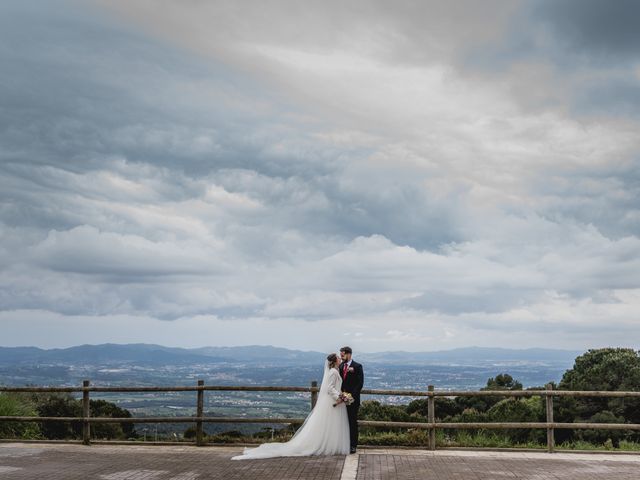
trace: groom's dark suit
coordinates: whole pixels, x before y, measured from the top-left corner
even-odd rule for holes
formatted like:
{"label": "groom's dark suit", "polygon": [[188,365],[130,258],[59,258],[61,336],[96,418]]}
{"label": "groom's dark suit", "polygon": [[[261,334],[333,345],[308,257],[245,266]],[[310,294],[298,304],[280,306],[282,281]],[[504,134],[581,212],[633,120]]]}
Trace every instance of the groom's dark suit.
{"label": "groom's dark suit", "polygon": [[343,362],[339,368],[339,372],[343,380],[342,387],[342,391],[350,393],[354,399],[353,404],[347,406],[347,410],[350,432],[350,445],[352,450],[357,447],[358,439],[358,426],[357,421],[360,404],[360,393],[363,387],[364,381],[364,375],[362,365],[352,360],[350,367],[347,368],[347,363]]}

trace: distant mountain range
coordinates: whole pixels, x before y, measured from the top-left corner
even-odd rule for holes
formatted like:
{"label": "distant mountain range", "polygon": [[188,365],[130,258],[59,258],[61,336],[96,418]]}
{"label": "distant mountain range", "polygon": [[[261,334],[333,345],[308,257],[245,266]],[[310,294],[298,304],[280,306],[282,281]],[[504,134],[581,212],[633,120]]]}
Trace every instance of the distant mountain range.
{"label": "distant mountain range", "polygon": [[[149,344],[102,344],[98,345],[83,345],[60,349],[42,349],[35,347],[0,347],[0,364],[8,365],[25,364],[127,364],[158,365],[213,364],[218,363],[270,365],[316,365],[322,363],[326,354],[321,352],[293,350],[269,346],[178,348]],[[584,352],[580,351],[545,349],[540,348],[522,349],[468,347],[448,350],[425,352],[410,352],[400,351],[353,354],[360,362],[415,365],[467,365],[471,366],[488,365],[519,365],[534,364],[572,367],[575,357]]]}

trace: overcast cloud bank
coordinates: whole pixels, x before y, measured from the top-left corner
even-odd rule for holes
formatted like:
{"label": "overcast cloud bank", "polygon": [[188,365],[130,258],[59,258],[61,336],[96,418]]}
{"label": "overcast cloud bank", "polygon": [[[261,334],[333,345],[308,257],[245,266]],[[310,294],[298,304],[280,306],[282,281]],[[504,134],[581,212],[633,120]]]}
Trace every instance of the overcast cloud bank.
{"label": "overcast cloud bank", "polygon": [[562,2],[511,2],[399,5],[369,2],[302,7],[294,2],[242,5],[232,2],[140,2],[3,2],[0,18],[0,86],[0,319],[7,328],[2,344],[54,346],[111,341],[160,343],[183,346],[264,343],[321,351],[346,342],[369,352],[384,349],[430,350],[467,345],[546,346],[577,349],[608,344],[632,345],[640,304],[640,139],[639,130],[640,35],[628,22],[638,8],[635,2]]}

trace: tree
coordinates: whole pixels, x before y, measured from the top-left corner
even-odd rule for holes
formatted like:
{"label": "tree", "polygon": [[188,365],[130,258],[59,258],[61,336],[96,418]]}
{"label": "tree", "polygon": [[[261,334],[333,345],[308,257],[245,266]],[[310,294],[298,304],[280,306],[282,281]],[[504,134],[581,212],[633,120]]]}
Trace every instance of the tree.
{"label": "tree", "polygon": [[[110,423],[106,424],[92,424],[90,429],[92,438],[117,439],[126,439],[135,436],[135,432],[134,425],[130,423]],[[103,400],[90,400],[90,415],[93,417],[104,417],[127,418],[131,418],[131,413],[127,410],[119,407],[113,403]]]}
{"label": "tree", "polygon": [[[489,409],[487,414],[491,421],[496,422],[541,422],[546,420],[546,413],[543,404],[543,400],[539,397],[534,397],[525,399],[509,398],[500,401]],[[546,432],[542,430],[528,429],[507,429],[502,432],[513,442],[523,443],[529,441],[542,442],[546,436]]]}
{"label": "tree", "polygon": [[[625,432],[620,430],[597,430],[581,430],[579,433],[578,438],[594,444],[604,444],[608,441],[610,441],[612,447],[618,448],[621,440],[625,437]],[[606,410],[595,414],[589,419],[589,423],[624,423],[624,417],[617,417],[611,412]]]}
{"label": "tree", "polygon": [[[480,412],[473,408],[466,408],[460,413],[451,417],[452,418],[448,419],[451,423],[485,423],[489,420],[486,412]],[[459,431],[452,429],[445,429],[444,431],[446,436],[455,436],[459,435]],[[475,434],[481,430],[479,429],[465,429],[470,434]]]}
{"label": "tree", "polygon": [[[634,349],[620,348],[590,349],[576,359],[573,368],[566,371],[559,385],[559,389],[564,390],[632,391],[640,391],[640,357]],[[570,398],[560,397],[557,402],[558,405],[556,419],[561,422],[594,421],[605,423],[625,423],[623,422],[640,423],[640,400],[633,398],[589,397]],[[559,440],[574,438],[605,438],[620,439],[619,431],[603,431],[599,434],[588,432],[559,431]],[[637,438],[637,434],[627,433],[628,437]]]}
{"label": "tree", "polygon": [[[82,417],[82,408],[81,403],[69,394],[62,394],[54,393],[52,394],[42,394],[34,396],[36,406],[39,416],[52,417]],[[59,439],[80,438],[82,433],[82,426],[81,422],[59,422],[43,422],[41,427],[43,436],[48,439]]]}
{"label": "tree", "polygon": [[[400,406],[386,405],[374,400],[369,400],[362,402],[359,412],[359,418],[365,420],[403,422],[416,421],[416,418],[412,417],[406,410],[406,406]],[[361,434],[366,435],[375,432],[379,432],[379,430],[371,428],[361,428]],[[391,428],[385,429],[389,432],[397,432],[403,429]]]}
{"label": "tree", "polygon": [[[462,407],[452,399],[444,397],[437,397],[435,400],[435,418],[441,420],[459,414],[463,411]],[[426,419],[428,412],[428,400],[424,399],[417,399],[409,403],[406,408],[407,413],[412,416]]]}
{"label": "tree", "polygon": [[[34,393],[29,400],[34,404],[39,416],[56,417],[83,417],[82,401],[75,398],[70,394],[52,393]],[[82,437],[82,422],[55,422],[44,422],[41,427],[42,435],[48,439],[78,439]],[[125,423],[117,424],[92,424],[90,429],[92,438],[111,439],[126,439],[135,435],[133,424]],[[90,412],[92,417],[102,417],[131,418],[131,413],[127,410],[119,407],[113,403],[103,400],[90,400]]]}
{"label": "tree", "polygon": [[406,410],[406,408],[402,406],[385,405],[373,400],[363,401],[359,413],[359,418],[368,420],[385,421],[395,421],[402,422],[415,421]]}
{"label": "tree", "polygon": [[[478,396],[476,397],[456,397],[456,403],[463,409],[471,408],[480,412],[485,412],[506,397],[492,396]],[[493,377],[489,378],[485,387],[481,388],[482,391],[509,390],[522,390],[522,384],[510,375],[505,373],[503,373]]]}

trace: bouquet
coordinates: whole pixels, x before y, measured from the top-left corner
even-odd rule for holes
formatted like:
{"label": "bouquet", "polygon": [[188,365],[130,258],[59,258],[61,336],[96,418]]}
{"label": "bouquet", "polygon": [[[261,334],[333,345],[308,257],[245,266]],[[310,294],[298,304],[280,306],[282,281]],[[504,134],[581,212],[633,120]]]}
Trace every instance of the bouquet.
{"label": "bouquet", "polygon": [[354,398],[353,397],[350,393],[346,392],[342,392],[339,396],[337,402],[333,405],[334,407],[341,403],[345,403],[346,405],[350,405],[354,402]]}

